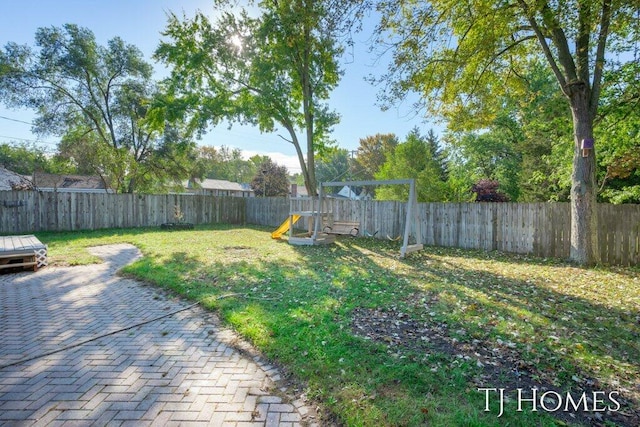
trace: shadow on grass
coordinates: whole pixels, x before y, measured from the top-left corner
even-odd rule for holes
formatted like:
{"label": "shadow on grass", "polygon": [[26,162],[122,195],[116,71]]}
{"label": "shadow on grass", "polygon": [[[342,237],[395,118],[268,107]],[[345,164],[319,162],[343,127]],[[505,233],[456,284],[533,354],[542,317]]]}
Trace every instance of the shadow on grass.
{"label": "shadow on grass", "polygon": [[[628,309],[612,307],[626,298],[634,297],[623,291],[619,299],[608,304],[559,292],[535,281],[515,279],[504,275],[468,266],[485,261],[496,261],[512,265],[511,256],[503,257],[457,255],[465,250],[430,249],[402,261],[408,270],[398,274],[413,283],[431,282],[431,286],[418,286],[416,294],[436,295],[437,319],[447,325],[448,330],[465,330],[466,336],[456,336],[457,340],[467,344],[472,343],[471,348],[482,352],[479,344],[495,349],[506,342],[515,347],[505,349],[511,355],[507,359],[513,365],[495,373],[507,374],[502,383],[493,383],[493,387],[508,387],[518,384],[539,385],[545,388],[573,392],[579,396],[582,392],[613,391],[620,392],[624,415],[615,413],[607,414],[609,419],[621,425],[634,425],[640,423],[640,381],[640,312],[629,303]],[[563,265],[553,264],[547,266],[555,273],[561,273]],[[541,264],[521,262],[522,267],[540,268]],[[592,414],[583,414],[582,421],[593,422]],[[408,305],[419,309],[415,294]],[[631,282],[627,282],[627,292],[638,288]],[[465,267],[460,262],[463,258],[470,261]],[[384,250],[380,255],[388,258],[388,253]],[[621,274],[620,269],[614,269],[614,274]],[[524,374],[529,376],[528,381],[524,381]],[[566,269],[576,268],[565,264]],[[568,287],[572,281],[565,279]],[[355,243],[350,248],[358,249]],[[607,272],[605,268],[596,271]]]}
{"label": "shadow on grass", "polygon": [[[584,298],[568,295],[533,282],[480,268],[483,263],[497,261],[507,269],[530,268],[534,277],[538,269],[574,269],[567,264],[518,256],[452,249],[430,248],[399,261],[397,243],[370,239],[339,239],[336,245],[317,247],[292,247],[283,242],[271,241],[266,228],[248,227],[251,241],[230,244],[219,231],[241,230],[234,226],[199,227],[214,232],[198,239],[207,239],[205,247],[217,248],[219,256],[205,257],[190,248],[166,246],[148,248],[145,257],[126,269],[128,273],[174,291],[219,311],[223,318],[270,357],[282,363],[294,377],[308,383],[310,397],[320,400],[346,424],[379,425],[421,425],[426,422],[436,425],[552,425],[551,417],[513,410],[498,420],[496,404],[485,414],[483,396],[477,392],[476,376],[490,374],[484,385],[498,387],[514,375],[513,365],[487,372],[468,359],[453,365],[465,346],[483,347],[488,356],[497,345],[509,355],[508,361],[525,360],[531,381],[552,389],[577,390],[615,387],[606,377],[638,372],[638,325],[633,323],[633,313]],[[384,341],[356,336],[352,329],[354,313],[362,308],[388,315],[397,312],[428,324],[442,325],[444,343],[459,342],[448,347],[433,341],[428,355],[416,354],[416,349],[401,354]],[[113,230],[140,245],[145,233],[168,233],[158,229],[146,230]],[[602,415],[624,426],[638,418],[619,418],[615,413]],[[193,239],[193,232],[172,232],[175,239]],[[637,407],[638,400],[625,392],[624,397]],[[81,232],[75,239],[96,237]],[[611,365],[595,369],[596,363]],[[581,379],[577,383],[571,378],[574,374]],[[110,237],[108,230],[97,234]],[[618,378],[624,385],[630,378]],[[384,339],[388,331],[378,332]],[[583,422],[593,421],[586,415]],[[466,335],[456,331],[466,329]]]}
{"label": "shadow on grass", "polygon": [[[352,312],[359,307],[390,307],[414,294],[417,290],[399,279],[397,273],[382,267],[370,257],[342,244],[323,247],[286,247],[296,255],[275,260],[259,258],[258,254],[246,249],[243,257],[224,262],[216,260],[207,263],[184,252],[175,252],[161,258],[147,257],[127,269],[138,276],[169,288],[219,311],[223,318],[270,357],[281,364],[296,378],[309,384],[308,394],[324,403],[348,425],[421,425],[427,422],[443,425],[461,424],[502,425],[505,420],[483,412],[482,397],[470,385],[463,371],[469,367],[431,371],[430,367],[443,360],[443,355],[436,353],[423,360],[399,358],[384,345],[355,336],[351,331]],[[552,421],[530,413],[514,414],[508,417],[513,425],[529,425],[533,422],[552,425]],[[383,250],[382,254],[392,259],[390,252]]]}

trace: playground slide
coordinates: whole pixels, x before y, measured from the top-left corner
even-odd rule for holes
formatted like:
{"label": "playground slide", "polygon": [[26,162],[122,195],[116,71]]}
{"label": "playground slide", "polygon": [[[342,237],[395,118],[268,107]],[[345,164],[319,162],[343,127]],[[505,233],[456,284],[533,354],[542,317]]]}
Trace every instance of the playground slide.
{"label": "playground slide", "polygon": [[[289,229],[289,218],[286,218],[280,226],[271,235],[273,239],[280,239],[284,233],[286,233]],[[300,216],[301,215],[294,215],[296,214],[292,215],[292,221],[294,224],[299,220]]]}

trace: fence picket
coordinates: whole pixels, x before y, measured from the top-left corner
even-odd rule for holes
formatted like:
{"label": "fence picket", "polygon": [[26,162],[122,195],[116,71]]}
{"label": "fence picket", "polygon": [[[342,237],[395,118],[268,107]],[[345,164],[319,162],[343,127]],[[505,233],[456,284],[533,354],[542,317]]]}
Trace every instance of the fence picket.
{"label": "fence picket", "polygon": [[[244,223],[276,227],[289,216],[289,198],[246,198],[185,195],[155,195],[9,191],[0,191],[0,234],[21,234],[41,231],[86,230],[105,228],[157,226],[165,222],[175,222],[174,207],[179,206],[184,215],[184,221],[199,224],[223,223],[240,224]],[[425,244],[534,254],[543,257],[569,258],[570,245],[570,212],[568,203],[422,203],[417,206],[416,217],[421,223],[422,239]],[[610,205],[602,204],[598,206],[599,225],[598,236],[600,257],[603,263],[621,265],[640,265],[640,205]],[[354,201],[329,199],[327,209],[333,213],[335,220],[360,222],[362,235],[376,233],[375,238],[395,238],[403,233],[406,208],[406,204],[401,202]],[[302,209],[310,210],[310,201],[299,203]]]}

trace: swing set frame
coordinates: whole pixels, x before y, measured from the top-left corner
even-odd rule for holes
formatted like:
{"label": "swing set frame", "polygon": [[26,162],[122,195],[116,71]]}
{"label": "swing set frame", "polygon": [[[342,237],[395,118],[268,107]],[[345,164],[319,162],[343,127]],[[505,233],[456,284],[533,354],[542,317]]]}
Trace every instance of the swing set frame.
{"label": "swing set frame", "polygon": [[[329,187],[356,186],[400,185],[409,185],[409,199],[407,205],[405,227],[403,239],[403,244],[400,250],[400,257],[403,258],[409,253],[421,250],[423,249],[422,238],[422,231],[420,221],[417,220],[417,198],[414,179],[400,179],[398,180],[384,180],[362,181],[326,182],[321,182],[319,186],[319,206],[323,206],[324,192],[324,188]],[[322,231],[320,228],[321,219],[317,218],[315,222],[313,233],[311,237],[312,241],[318,239]],[[413,225],[416,243],[409,246],[409,239],[412,227]]]}

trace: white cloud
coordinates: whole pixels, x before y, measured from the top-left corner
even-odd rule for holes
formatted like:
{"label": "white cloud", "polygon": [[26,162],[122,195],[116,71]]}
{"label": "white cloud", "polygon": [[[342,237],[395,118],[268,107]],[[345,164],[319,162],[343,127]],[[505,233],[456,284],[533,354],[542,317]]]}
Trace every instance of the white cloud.
{"label": "white cloud", "polygon": [[[290,174],[300,173],[301,169],[299,161],[297,155],[290,155],[279,152],[265,151],[248,150],[236,147],[231,146],[227,146],[227,148],[232,149],[237,148],[241,150],[243,159],[247,160],[252,157],[256,155],[263,156],[267,156],[271,158],[276,164],[287,167]],[[219,149],[222,147],[216,146],[213,148]]]}
{"label": "white cloud", "polygon": [[278,152],[261,152],[246,150],[242,151],[244,159],[247,159],[255,155],[267,156],[271,158],[275,163],[282,166],[286,166],[290,174],[299,173],[301,172],[300,164],[297,156],[293,155],[288,155]]}

